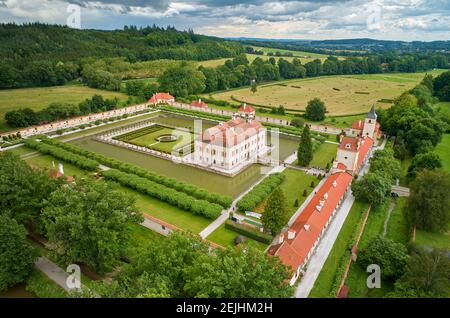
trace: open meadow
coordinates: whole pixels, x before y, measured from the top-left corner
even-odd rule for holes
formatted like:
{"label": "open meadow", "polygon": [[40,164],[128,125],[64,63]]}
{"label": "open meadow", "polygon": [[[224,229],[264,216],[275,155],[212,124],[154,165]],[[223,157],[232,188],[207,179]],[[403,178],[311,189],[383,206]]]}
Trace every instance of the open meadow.
{"label": "open meadow", "polygon": [[90,88],[83,85],[67,85],[63,86],[27,88],[0,90],[0,132],[11,130],[7,125],[4,119],[5,112],[21,108],[30,108],[37,111],[42,109],[55,102],[77,104],[86,99],[91,97],[96,94],[101,95],[105,98],[112,98],[116,97],[123,102],[127,99],[126,95],[118,92],[114,92]]}
{"label": "open meadow", "polygon": [[[245,88],[216,93],[211,96],[217,100],[236,101],[244,101],[252,104],[276,107],[282,105],[287,109],[305,110],[308,101],[316,97],[320,98],[325,102],[329,115],[346,115],[363,113],[367,111],[370,105],[381,100],[389,101],[397,97],[403,92],[417,85],[426,73],[399,73],[397,74],[380,74],[337,76],[326,76],[278,82],[259,86],[256,92],[252,93],[249,88]],[[385,108],[390,106],[390,102],[379,102],[376,107]],[[439,70],[430,73],[438,74]]]}

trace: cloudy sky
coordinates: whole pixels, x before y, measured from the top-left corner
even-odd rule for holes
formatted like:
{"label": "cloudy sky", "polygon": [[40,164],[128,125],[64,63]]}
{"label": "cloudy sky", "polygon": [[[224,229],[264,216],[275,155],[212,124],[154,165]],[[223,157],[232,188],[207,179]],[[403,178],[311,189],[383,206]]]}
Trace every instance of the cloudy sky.
{"label": "cloudy sky", "polygon": [[[173,25],[180,29],[192,28],[199,33],[224,37],[246,37],[308,39],[328,39],[369,37],[379,39],[402,40],[450,40],[450,0],[334,0],[217,0],[86,0],[0,0],[0,22],[22,22],[39,21],[49,23],[68,24],[75,27],[79,25],[83,28],[112,29],[121,28],[125,25],[133,25],[142,26],[154,24],[162,26]],[[77,9],[80,13],[78,20]]]}

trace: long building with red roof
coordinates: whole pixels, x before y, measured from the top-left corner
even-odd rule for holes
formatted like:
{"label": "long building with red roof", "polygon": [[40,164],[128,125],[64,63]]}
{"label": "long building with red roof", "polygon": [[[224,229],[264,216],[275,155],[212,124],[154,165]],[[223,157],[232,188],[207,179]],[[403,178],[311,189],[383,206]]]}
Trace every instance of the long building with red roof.
{"label": "long building with red roof", "polygon": [[347,172],[340,172],[332,173],[325,181],[288,230],[280,234],[277,238],[277,243],[269,247],[268,254],[279,257],[283,264],[291,268],[292,274],[290,284],[293,285],[305,268],[332,219],[337,212],[349,189],[352,179],[352,175]]}

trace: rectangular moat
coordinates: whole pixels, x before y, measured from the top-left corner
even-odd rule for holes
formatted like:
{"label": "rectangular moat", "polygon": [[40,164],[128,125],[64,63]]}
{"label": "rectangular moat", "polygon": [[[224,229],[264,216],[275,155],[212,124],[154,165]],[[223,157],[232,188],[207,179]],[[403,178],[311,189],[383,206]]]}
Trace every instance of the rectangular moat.
{"label": "rectangular moat", "polygon": [[[244,191],[250,186],[262,177],[262,166],[258,164],[253,164],[232,178],[198,168],[177,163],[170,160],[163,159],[150,155],[119,147],[94,140],[94,136],[89,136],[70,141],[70,142],[89,150],[97,152],[109,157],[124,161],[160,174],[175,178],[181,181],[193,184],[208,190],[235,197]],[[185,128],[193,131],[194,125],[194,118],[165,113],[161,113],[152,118],[152,121],[158,124],[163,125]],[[296,150],[298,146],[298,140],[280,135],[279,142],[279,154],[280,160],[284,159]],[[209,121],[202,121],[203,130],[213,126],[217,123]],[[268,142],[271,142],[269,133]]]}

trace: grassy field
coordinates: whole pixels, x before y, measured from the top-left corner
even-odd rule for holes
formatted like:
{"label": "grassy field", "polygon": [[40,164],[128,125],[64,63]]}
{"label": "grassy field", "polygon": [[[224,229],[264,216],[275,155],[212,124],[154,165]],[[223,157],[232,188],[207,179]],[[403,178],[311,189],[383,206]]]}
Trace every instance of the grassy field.
{"label": "grassy field", "polygon": [[313,298],[329,297],[336,276],[336,272],[342,258],[345,253],[349,248],[349,243],[362,217],[367,210],[368,204],[363,202],[355,201],[336,240],[330,253],[319,275],[309,296]]}
{"label": "grassy field", "polygon": [[[429,232],[421,230],[417,230],[416,233],[416,240],[415,242],[417,245],[443,249],[450,250],[450,232],[448,229],[447,233],[439,233]],[[448,227],[449,229],[450,227],[450,223]]]}
{"label": "grassy field", "polygon": [[450,116],[450,102],[442,102],[435,104],[435,109],[436,109],[440,112],[446,114]]}
{"label": "grassy field", "polygon": [[[310,186],[312,181],[316,184],[319,182],[316,176],[309,175],[302,171],[294,169],[288,168],[283,171],[283,174],[287,177],[280,186],[284,193],[286,197],[288,210],[292,216],[298,208],[298,207],[294,206],[295,200],[298,199],[299,206],[305,201],[306,197],[310,194],[313,189]],[[262,213],[264,210],[267,201],[263,201],[254,209],[256,213],[257,212]],[[304,189],[307,191],[307,195],[303,196]]]}
{"label": "grassy field", "polygon": [[[337,115],[347,115],[364,113],[368,111],[371,105],[381,99],[394,99],[400,94],[416,85],[423,77],[426,73],[421,73],[407,74],[400,73],[396,74],[383,74],[361,75],[339,76],[326,76],[315,78],[309,78],[286,81],[259,86],[257,92],[252,93],[249,88],[245,88],[212,94],[212,98],[233,102],[233,98],[253,104],[276,107],[282,104],[285,108],[303,110],[306,108],[307,102],[313,98],[318,97],[322,99],[325,103],[330,116]],[[377,107],[382,108],[390,107],[390,103],[377,103]],[[433,73],[438,73],[441,71],[436,71]]]}
{"label": "grassy field", "polygon": [[120,186],[118,186],[118,189],[127,194],[133,195],[137,199],[136,204],[139,211],[143,212],[176,226],[182,229],[197,233],[201,232],[212,220],[206,218],[201,216],[195,215],[190,212],[182,210],[169,204],[153,198],[149,196],[143,195],[131,189]]}
{"label": "grassy field", "polygon": [[237,236],[241,235],[245,237],[244,245],[251,246],[259,250],[264,251],[267,247],[267,245],[247,237],[246,236],[228,229],[226,229],[224,224],[223,224],[207,237],[207,240],[211,241],[220,245],[224,247],[231,248],[236,247],[234,240]]}
{"label": "grassy field", "polygon": [[56,102],[60,102],[76,104],[86,99],[91,97],[95,94],[101,95],[105,98],[112,98],[116,97],[123,101],[127,99],[126,95],[121,93],[95,89],[80,85],[65,85],[67,86],[44,87],[0,90],[0,132],[11,130],[7,125],[4,119],[5,113],[12,110],[25,107],[31,108],[35,110],[40,110],[46,107],[51,103]]}
{"label": "grassy field", "polygon": [[403,208],[407,200],[408,199],[404,197],[400,197],[396,199],[396,206],[391,213],[387,229],[387,237],[392,240],[406,245],[410,240],[410,233],[409,226],[403,213]]}
{"label": "grassy field", "polygon": [[441,159],[443,167],[443,169],[447,171],[448,172],[450,172],[450,134],[444,134],[442,137],[442,141],[438,144],[435,150],[435,151],[439,156]]}
{"label": "grassy field", "polygon": [[316,150],[314,153],[313,159],[310,164],[309,166],[314,167],[326,168],[326,167],[328,163],[331,168],[332,161],[336,156],[337,152],[338,144],[322,143]]}

